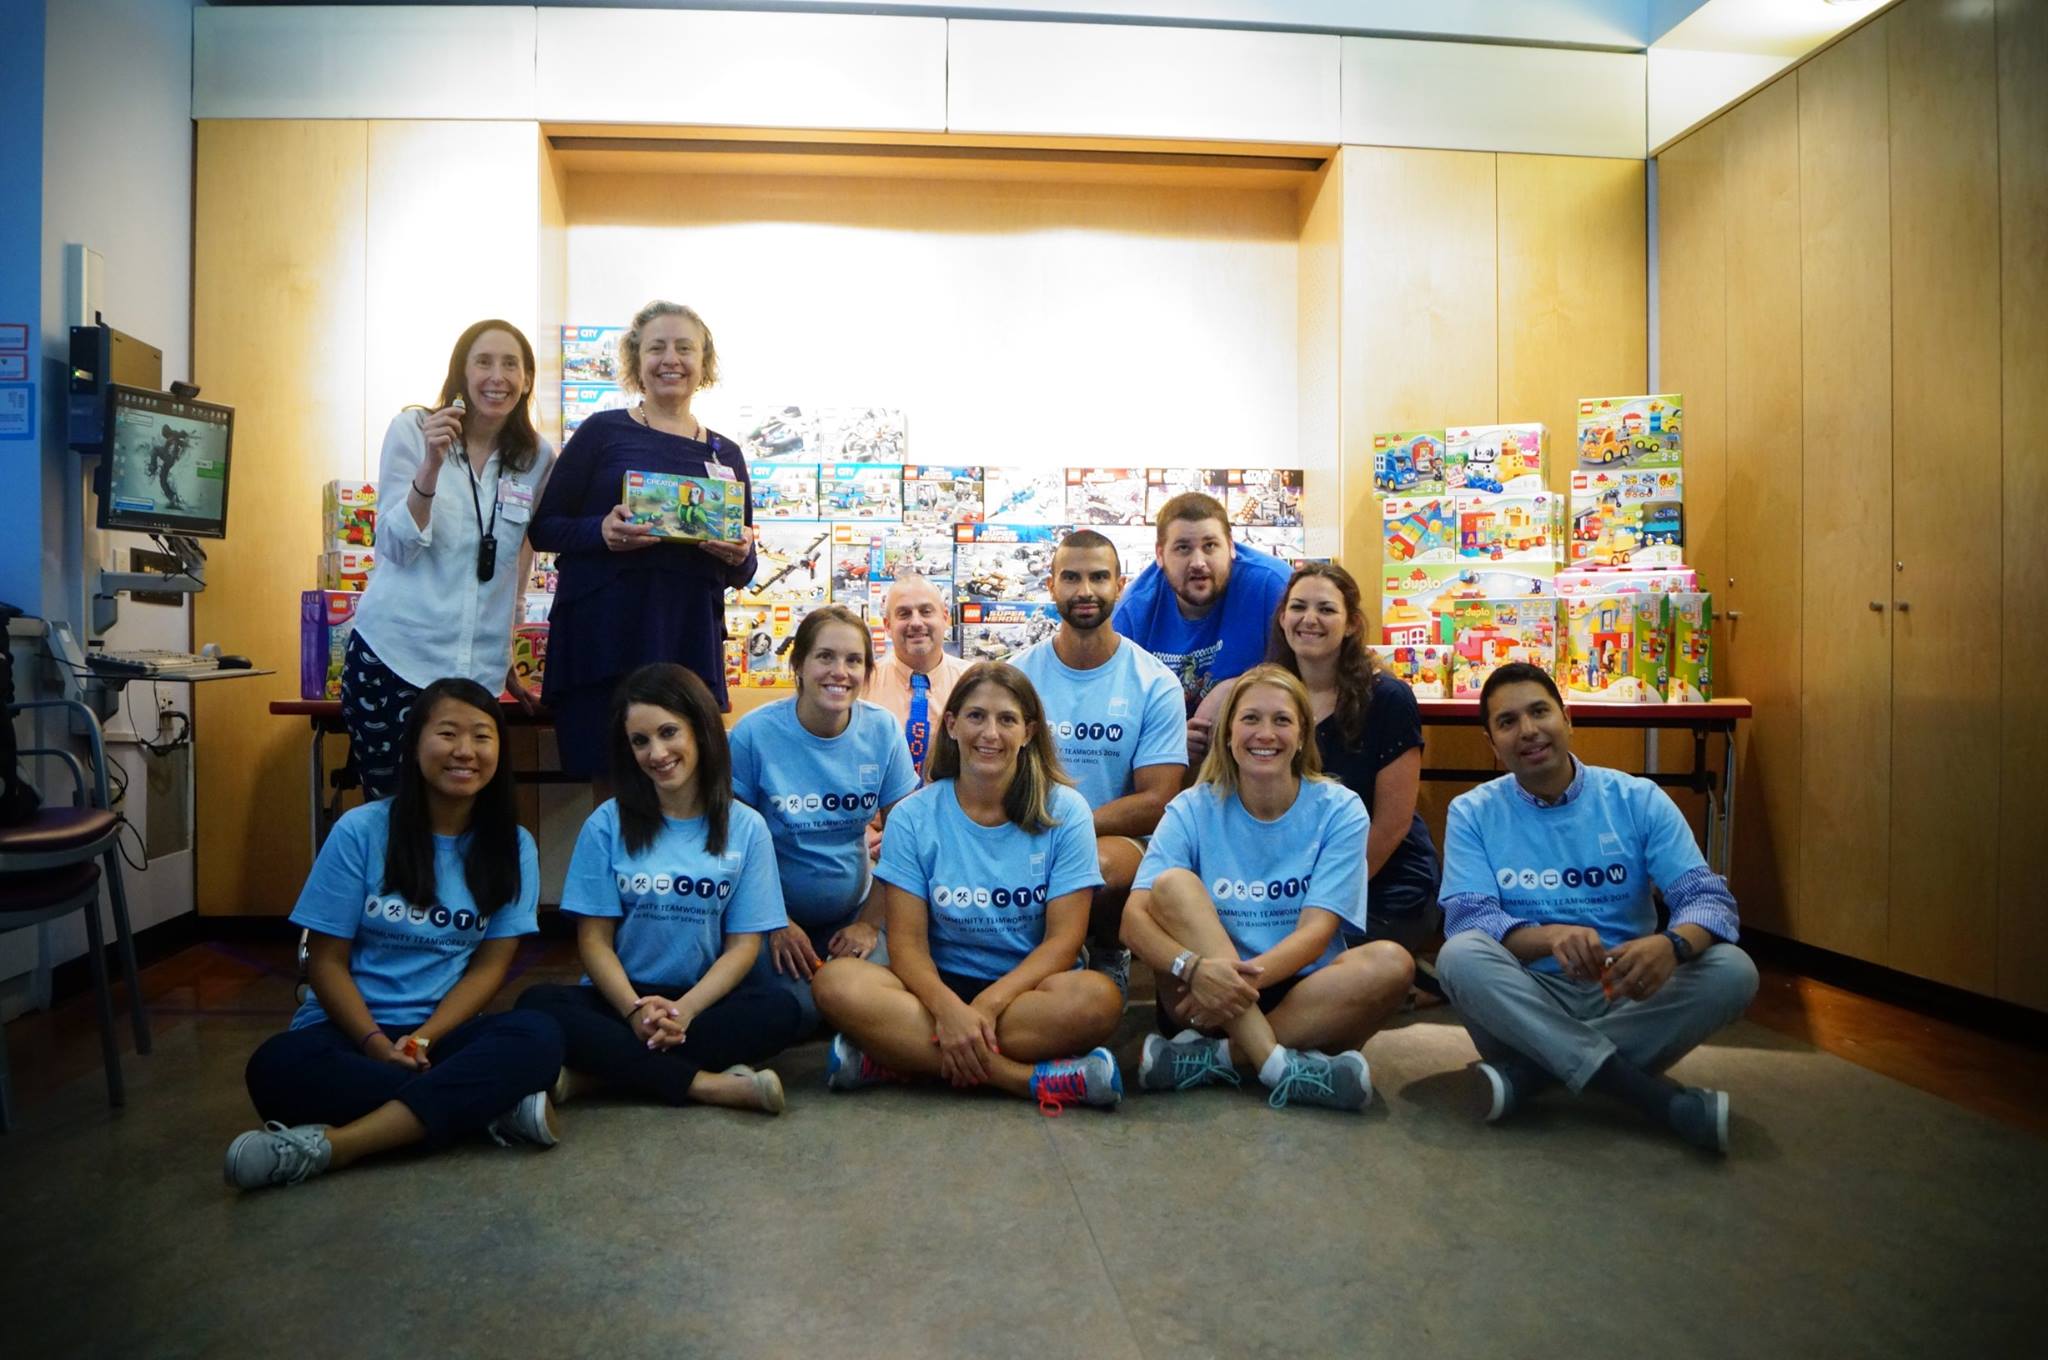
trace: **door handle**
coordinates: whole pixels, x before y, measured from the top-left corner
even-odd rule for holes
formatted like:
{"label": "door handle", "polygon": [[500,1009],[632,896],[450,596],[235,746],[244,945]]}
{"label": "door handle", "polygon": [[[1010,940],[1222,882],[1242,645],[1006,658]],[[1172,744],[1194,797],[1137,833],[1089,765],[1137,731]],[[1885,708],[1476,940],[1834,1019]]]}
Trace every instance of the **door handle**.
{"label": "door handle", "polygon": [[1742,611],[1734,609],[1724,611],[1725,617],[1732,621],[1739,620],[1742,616]]}
{"label": "door handle", "polygon": [[1910,611],[1910,602],[1901,600],[1895,602],[1895,609],[1901,613]]}

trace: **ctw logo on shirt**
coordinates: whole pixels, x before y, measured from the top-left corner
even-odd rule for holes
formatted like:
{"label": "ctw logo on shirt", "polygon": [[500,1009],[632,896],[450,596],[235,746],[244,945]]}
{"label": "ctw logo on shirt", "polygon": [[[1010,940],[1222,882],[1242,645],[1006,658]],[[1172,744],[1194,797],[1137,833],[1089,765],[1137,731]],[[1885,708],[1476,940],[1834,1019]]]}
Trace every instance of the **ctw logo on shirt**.
{"label": "ctw logo on shirt", "polygon": [[733,886],[731,880],[705,877],[674,876],[663,873],[643,873],[629,875],[622,872],[616,875],[618,890],[622,895],[675,894],[685,898],[693,896],[723,900],[729,897]]}
{"label": "ctw logo on shirt", "polygon": [[1078,723],[1062,721],[1054,726],[1059,740],[1099,741],[1106,740],[1114,742],[1122,739],[1124,730],[1122,723]]}
{"label": "ctw logo on shirt", "polygon": [[878,805],[878,795],[872,792],[844,791],[843,792],[771,793],[768,800],[773,809],[791,815],[799,815],[807,812],[874,811]]}
{"label": "ctw logo on shirt", "polygon": [[1496,872],[1497,885],[1502,889],[1519,888],[1526,890],[1569,888],[1597,888],[1623,885],[1630,875],[1626,864],[1616,862],[1609,865],[1542,869],[1503,867]]}
{"label": "ctw logo on shirt", "polygon": [[464,932],[475,930],[480,925],[480,916],[472,909],[451,910],[438,904],[431,908],[411,904],[397,896],[373,896],[366,898],[364,914],[367,919],[381,919],[395,924],[404,922],[444,929],[449,928]]}
{"label": "ctw logo on shirt", "polygon": [[1309,889],[1311,876],[1306,876],[1251,882],[1218,877],[1210,883],[1210,895],[1216,902],[1281,900],[1305,894]]}
{"label": "ctw logo on shirt", "polygon": [[989,887],[965,885],[951,886],[940,884],[931,889],[931,900],[934,907],[956,909],[1025,907],[1034,904],[1042,904],[1048,899],[1046,886]]}

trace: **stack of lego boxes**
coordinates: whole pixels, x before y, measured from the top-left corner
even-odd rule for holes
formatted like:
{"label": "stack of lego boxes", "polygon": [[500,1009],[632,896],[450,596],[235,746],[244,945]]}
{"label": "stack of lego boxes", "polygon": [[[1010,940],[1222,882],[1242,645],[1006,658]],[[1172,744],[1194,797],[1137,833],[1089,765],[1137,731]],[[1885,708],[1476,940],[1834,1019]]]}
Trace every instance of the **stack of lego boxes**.
{"label": "stack of lego boxes", "polygon": [[318,588],[301,593],[301,698],[339,700],[341,669],[357,603],[373,569],[377,513],[377,488],[371,483],[332,480],[323,488],[322,549],[317,566]]}

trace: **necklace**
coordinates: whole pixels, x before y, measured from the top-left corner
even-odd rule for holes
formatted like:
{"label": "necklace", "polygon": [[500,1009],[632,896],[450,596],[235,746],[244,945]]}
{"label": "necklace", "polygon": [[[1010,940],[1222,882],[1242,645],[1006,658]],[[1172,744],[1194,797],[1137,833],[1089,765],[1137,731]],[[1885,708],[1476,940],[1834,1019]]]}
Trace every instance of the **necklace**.
{"label": "necklace", "polygon": [[[630,407],[633,418],[644,427],[654,428],[645,411],[644,402]],[[696,442],[704,442],[706,432],[702,422],[693,416],[694,434],[687,436],[676,436],[692,439]]]}

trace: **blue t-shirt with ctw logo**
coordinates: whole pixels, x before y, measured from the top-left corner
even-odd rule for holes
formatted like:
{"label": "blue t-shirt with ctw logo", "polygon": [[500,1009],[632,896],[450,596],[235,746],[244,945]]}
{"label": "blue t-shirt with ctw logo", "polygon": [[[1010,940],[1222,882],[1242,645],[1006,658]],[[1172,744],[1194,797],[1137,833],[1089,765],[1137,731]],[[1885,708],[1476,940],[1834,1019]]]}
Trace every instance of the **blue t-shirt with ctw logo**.
{"label": "blue t-shirt with ctw logo", "polygon": [[867,899],[870,870],[864,830],[878,812],[914,792],[919,782],[898,722],[888,710],[863,700],[855,704],[846,729],[830,739],[814,735],[798,720],[794,697],[751,711],[735,725],[730,739],[734,796],[761,814],[773,838],[785,906],[794,922],[813,929],[846,921]]}
{"label": "blue t-shirt with ctw logo", "polygon": [[1011,662],[1031,680],[1042,702],[1046,721],[1064,767],[1091,808],[1099,808],[1134,791],[1134,770],[1151,766],[1187,763],[1186,714],[1181,685],[1174,675],[1144,649],[1125,639],[1106,663],[1089,671],[1071,668],[1059,659],[1051,639],[1031,646]]}
{"label": "blue t-shirt with ctw logo", "polygon": [[[1494,899],[1506,916],[1519,922],[1591,926],[1609,947],[1649,934],[1656,927],[1652,884],[1674,891],[1706,867],[1692,830],[1672,800],[1653,782],[1613,768],[1582,765],[1582,786],[1563,804],[1544,806],[1520,791],[1513,776],[1502,776],[1456,797],[1446,816],[1443,898]],[[1561,972],[1556,959],[1546,956],[1527,965],[1539,971]]]}
{"label": "blue t-shirt with ctw logo", "polygon": [[[367,803],[343,814],[327,837],[290,917],[293,925],[351,942],[348,969],[374,1021],[395,1036],[424,1022],[463,975],[480,941],[531,934],[537,930],[538,864],[535,842],[523,828],[519,830],[520,878],[515,898],[486,917],[480,917],[464,878],[463,856],[470,838],[435,836],[435,906],[419,906],[383,889],[391,800]],[[316,997],[309,995],[290,1021],[293,1030],[321,1023],[329,1018]]]}
{"label": "blue t-shirt with ctw logo", "polygon": [[725,850],[717,856],[706,851],[706,820],[665,818],[653,842],[638,854],[627,849],[615,800],[608,800],[590,815],[579,834],[563,884],[561,910],[575,915],[620,918],[613,945],[629,980],[683,990],[695,984],[723,952],[726,934],[767,932],[788,925],[769,832],[759,815],[742,803],[730,808]]}
{"label": "blue t-shirt with ctw logo", "polygon": [[929,915],[928,938],[933,963],[942,971],[988,980],[1005,976],[1044,940],[1047,903],[1068,893],[1101,885],[1091,811],[1077,790],[1055,785],[1047,802],[1057,825],[1034,835],[1010,822],[990,828],[971,820],[958,804],[953,779],[926,786],[899,804],[886,826],[877,877],[925,901]]}
{"label": "blue t-shirt with ctw logo", "polygon": [[[1357,794],[1332,780],[1304,779],[1293,805],[1275,821],[1262,821],[1251,815],[1235,792],[1220,795],[1213,785],[1199,783],[1176,796],[1169,804],[1134,879],[1134,889],[1149,890],[1160,874],[1171,868],[1189,869],[1201,879],[1240,958],[1249,959],[1273,947],[1298,927],[1304,909],[1327,910],[1362,931],[1366,926],[1367,886],[1365,851],[1369,819]],[[1335,960],[1345,949],[1341,931],[1333,935],[1323,954],[1300,972],[1312,972]]]}

